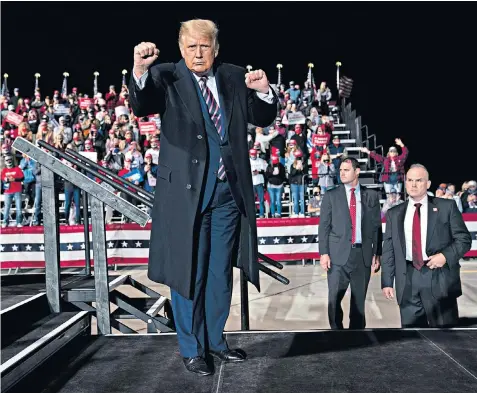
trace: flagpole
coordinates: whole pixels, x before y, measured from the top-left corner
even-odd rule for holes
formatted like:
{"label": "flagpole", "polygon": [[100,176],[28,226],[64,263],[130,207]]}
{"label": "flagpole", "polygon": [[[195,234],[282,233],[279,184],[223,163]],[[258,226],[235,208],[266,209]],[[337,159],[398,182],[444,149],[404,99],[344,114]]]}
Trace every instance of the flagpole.
{"label": "flagpole", "polygon": [[69,77],[69,73],[68,72],[64,72],[63,74],[64,78],[63,83],[61,95],[64,97],[62,98],[66,98],[68,94],[67,93],[67,78]]}
{"label": "flagpole", "polygon": [[96,96],[98,92],[98,81],[97,79],[99,75],[99,72],[95,71],[94,74],[94,78],[95,76],[94,80],[93,95]]}
{"label": "flagpole", "polygon": [[10,98],[10,96],[7,85],[7,80],[9,76],[6,72],[3,76],[4,78],[4,80],[2,85],[1,94],[5,97],[8,102]]}
{"label": "flagpole", "polygon": [[35,83],[34,96],[35,94],[39,89],[39,78],[42,76],[38,73],[35,73]]}
{"label": "flagpole", "polygon": [[283,66],[282,64],[277,64],[276,66],[278,70],[278,77],[277,81],[278,91],[280,91],[280,86],[282,83],[281,68],[282,70]]}
{"label": "flagpole", "polygon": [[[337,92],[338,90],[337,102],[339,102],[340,92],[340,68],[342,65],[343,64],[339,61],[337,61],[336,64],[337,69],[336,73],[337,83]],[[342,101],[342,108],[346,107],[345,106],[345,99],[343,96]]]}

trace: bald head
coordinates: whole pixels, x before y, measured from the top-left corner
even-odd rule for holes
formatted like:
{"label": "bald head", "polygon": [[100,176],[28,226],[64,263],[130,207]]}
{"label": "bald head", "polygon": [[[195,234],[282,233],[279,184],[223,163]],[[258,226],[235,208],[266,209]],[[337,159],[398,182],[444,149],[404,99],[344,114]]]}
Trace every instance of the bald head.
{"label": "bald head", "polygon": [[419,164],[414,164],[408,171],[406,177],[406,190],[409,195],[415,200],[420,200],[426,195],[431,183],[429,180],[429,174],[427,170],[423,165]]}

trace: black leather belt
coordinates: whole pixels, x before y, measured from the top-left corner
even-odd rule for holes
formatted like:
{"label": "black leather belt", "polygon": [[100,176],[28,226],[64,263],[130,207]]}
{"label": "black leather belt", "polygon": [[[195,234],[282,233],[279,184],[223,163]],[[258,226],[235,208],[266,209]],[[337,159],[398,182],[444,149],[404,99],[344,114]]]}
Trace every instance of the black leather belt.
{"label": "black leather belt", "polygon": [[362,248],[362,244],[360,243],[354,243],[356,244],[352,244],[351,247],[352,248]]}

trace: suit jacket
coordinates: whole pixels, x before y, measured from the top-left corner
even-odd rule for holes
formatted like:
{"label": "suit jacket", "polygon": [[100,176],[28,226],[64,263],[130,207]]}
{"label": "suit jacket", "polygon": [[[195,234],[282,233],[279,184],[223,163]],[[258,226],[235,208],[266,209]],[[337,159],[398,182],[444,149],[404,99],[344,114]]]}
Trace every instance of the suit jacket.
{"label": "suit jacket", "polygon": [[[206,184],[209,160],[208,139],[199,97],[190,72],[182,59],[179,63],[167,63],[151,66],[144,89],[139,90],[132,76],[129,85],[131,107],[135,115],[141,117],[160,112],[162,121],[161,134],[161,149],[152,217],[152,224],[148,275],[151,280],[163,283],[187,298],[192,298],[196,240],[196,225]],[[214,69],[228,139],[230,160],[225,167],[233,165],[233,178],[228,178],[231,189],[240,190],[244,206],[240,222],[240,230],[234,249],[233,264],[243,270],[248,280],[260,290],[259,281],[257,235],[254,197],[247,143],[247,122],[262,127],[269,126],[275,119],[277,112],[277,97],[272,105],[258,98],[255,91],[247,89],[245,82],[245,69],[229,64],[217,64]]]}
{"label": "suit jacket", "polygon": [[[460,277],[460,265],[459,261],[471,248],[471,236],[466,226],[454,200],[435,198],[428,196],[428,218],[426,248],[426,254],[430,256],[440,253],[444,254],[447,263],[443,267],[432,270],[432,294],[437,299],[448,297],[459,297],[462,293]],[[386,215],[386,228],[384,237],[382,262],[382,287],[393,287],[394,279],[396,283],[396,294],[399,305],[401,304],[404,289],[406,282],[406,247],[404,223],[408,202],[389,209]]]}
{"label": "suit jacket", "polygon": [[[321,255],[326,254],[330,255],[331,263],[338,265],[345,265],[348,261],[351,250],[351,240],[352,235],[351,226],[351,220],[345,187],[344,185],[340,185],[330,190],[327,190],[323,198],[320,211],[319,236],[319,251]],[[372,263],[372,259],[373,255],[381,255],[382,245],[382,228],[380,211],[379,196],[375,190],[368,189],[364,186],[360,184],[361,194],[361,222],[362,248],[365,265],[369,267]]]}

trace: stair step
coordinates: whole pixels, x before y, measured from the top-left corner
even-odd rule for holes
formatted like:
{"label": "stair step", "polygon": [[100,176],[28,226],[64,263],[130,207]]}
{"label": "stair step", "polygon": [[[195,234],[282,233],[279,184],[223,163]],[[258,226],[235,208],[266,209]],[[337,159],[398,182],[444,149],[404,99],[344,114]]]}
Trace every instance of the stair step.
{"label": "stair step", "polygon": [[357,159],[359,163],[367,163],[368,161],[368,159],[366,158],[359,158]]}
{"label": "stair step", "polygon": [[28,347],[36,342],[59,326],[66,322],[71,318],[78,314],[77,312],[64,312],[57,314],[52,314],[42,319],[37,321],[32,325],[32,329],[26,334],[16,340],[6,347],[1,349],[2,363],[3,364],[17,355]]}
{"label": "stair step", "polygon": [[346,135],[350,134],[350,131],[348,130],[340,130],[336,131],[333,131],[332,134],[335,135]]}
{"label": "stair step", "polygon": [[360,171],[360,174],[373,174],[377,173],[376,170],[364,170]]}
{"label": "stair step", "polygon": [[339,141],[343,144],[354,144],[356,143],[356,139],[342,139]]}
{"label": "stair step", "polygon": [[[159,312],[164,308],[167,298],[162,296],[159,299],[155,298],[129,298],[128,303],[133,307],[143,312],[152,317],[157,316]],[[118,307],[112,314],[112,316],[118,319],[138,319],[134,315]]]}
{"label": "stair step", "polygon": [[[346,147],[346,150],[349,152],[357,152],[361,151],[361,148],[359,147]],[[344,142],[342,141],[341,141],[342,143]]]}
{"label": "stair step", "polygon": [[[2,384],[2,392],[7,391],[17,384],[41,366],[56,353],[73,341],[77,346],[90,327],[90,320],[89,313],[85,311],[79,312],[64,312],[57,314],[52,314],[47,318],[44,319],[44,323],[39,326],[4,349],[2,349],[2,363],[0,367],[0,371]],[[22,389],[19,391],[26,391]]]}
{"label": "stair step", "polygon": [[[96,301],[95,281],[93,276],[88,276],[79,281],[73,283],[62,288],[64,295],[64,300],[71,302],[77,301],[86,302],[91,302]],[[108,276],[108,284],[110,292],[126,282],[130,276],[126,275],[121,275],[119,276]]]}
{"label": "stair step", "polygon": [[333,125],[335,126],[333,127],[338,128],[336,127],[342,128],[346,127],[346,124],[342,123],[337,123]]}

